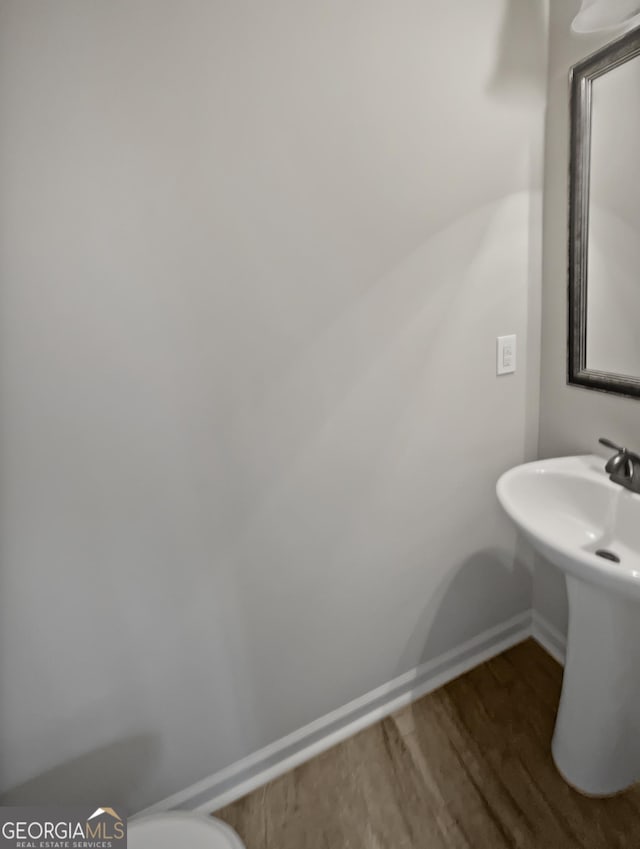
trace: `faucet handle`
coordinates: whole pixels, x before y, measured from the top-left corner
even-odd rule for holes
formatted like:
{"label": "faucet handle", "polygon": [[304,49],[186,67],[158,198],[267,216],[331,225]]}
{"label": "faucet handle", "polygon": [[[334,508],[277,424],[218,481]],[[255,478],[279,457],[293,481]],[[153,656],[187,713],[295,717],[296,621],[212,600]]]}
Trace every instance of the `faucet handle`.
{"label": "faucet handle", "polygon": [[605,465],[605,471],[611,476],[618,476],[622,471],[631,477],[633,471],[627,450],[621,446],[617,445],[607,438],[600,438],[599,443],[616,452],[615,456],[611,457]]}
{"label": "faucet handle", "polygon": [[606,438],[599,438],[599,443],[619,453],[626,453],[626,449],[614,443],[610,440]]}
{"label": "faucet handle", "polygon": [[635,493],[640,494],[640,455],[633,453],[605,438],[600,438],[599,442],[609,448],[616,451],[616,455],[609,459],[605,466],[606,473],[610,475],[610,480]]}

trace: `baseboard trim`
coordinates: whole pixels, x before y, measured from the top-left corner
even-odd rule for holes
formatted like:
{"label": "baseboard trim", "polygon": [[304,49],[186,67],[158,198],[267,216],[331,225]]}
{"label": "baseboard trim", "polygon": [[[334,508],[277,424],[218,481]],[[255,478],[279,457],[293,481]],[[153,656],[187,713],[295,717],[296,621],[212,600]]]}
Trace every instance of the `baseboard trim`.
{"label": "baseboard trim", "polygon": [[525,611],[469,640],[452,650],[413,669],[218,772],[140,812],[137,817],[174,809],[211,812],[238,799],[385,717],[404,706],[458,677],[471,669],[531,636],[532,632],[532,611]]}
{"label": "baseboard trim", "polygon": [[536,611],[532,611],[532,636],[557,662],[564,666],[566,657],[566,637],[544,617]]}

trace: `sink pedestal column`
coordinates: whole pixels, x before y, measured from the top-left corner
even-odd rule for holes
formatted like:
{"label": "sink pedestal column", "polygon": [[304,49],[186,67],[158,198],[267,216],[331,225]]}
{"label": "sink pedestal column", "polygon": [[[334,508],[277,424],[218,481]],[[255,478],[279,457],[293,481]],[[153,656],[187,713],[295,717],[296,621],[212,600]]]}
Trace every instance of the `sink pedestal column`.
{"label": "sink pedestal column", "polygon": [[554,760],[563,777],[578,790],[588,795],[605,796],[621,791],[640,779],[640,606],[637,600],[628,599],[600,586],[592,585],[570,575],[566,575],[569,604],[569,628],[566,661],[561,698],[552,745]]}

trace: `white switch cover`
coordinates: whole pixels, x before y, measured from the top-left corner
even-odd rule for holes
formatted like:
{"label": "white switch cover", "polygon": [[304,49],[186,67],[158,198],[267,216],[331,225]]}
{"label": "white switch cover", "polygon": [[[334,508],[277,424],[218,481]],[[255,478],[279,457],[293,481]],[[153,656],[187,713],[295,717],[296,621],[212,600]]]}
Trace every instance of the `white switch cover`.
{"label": "white switch cover", "polygon": [[497,338],[497,374],[502,375],[516,372],[516,335],[501,336]]}

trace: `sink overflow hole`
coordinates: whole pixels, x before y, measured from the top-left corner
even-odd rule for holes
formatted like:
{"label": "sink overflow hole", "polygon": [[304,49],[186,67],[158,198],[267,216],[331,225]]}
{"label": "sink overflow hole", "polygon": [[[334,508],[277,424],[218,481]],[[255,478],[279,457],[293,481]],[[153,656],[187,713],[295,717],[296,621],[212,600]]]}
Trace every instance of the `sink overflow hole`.
{"label": "sink overflow hole", "polygon": [[597,556],[601,557],[605,559],[616,563],[620,563],[620,557],[614,553],[608,550],[600,549],[595,552]]}

